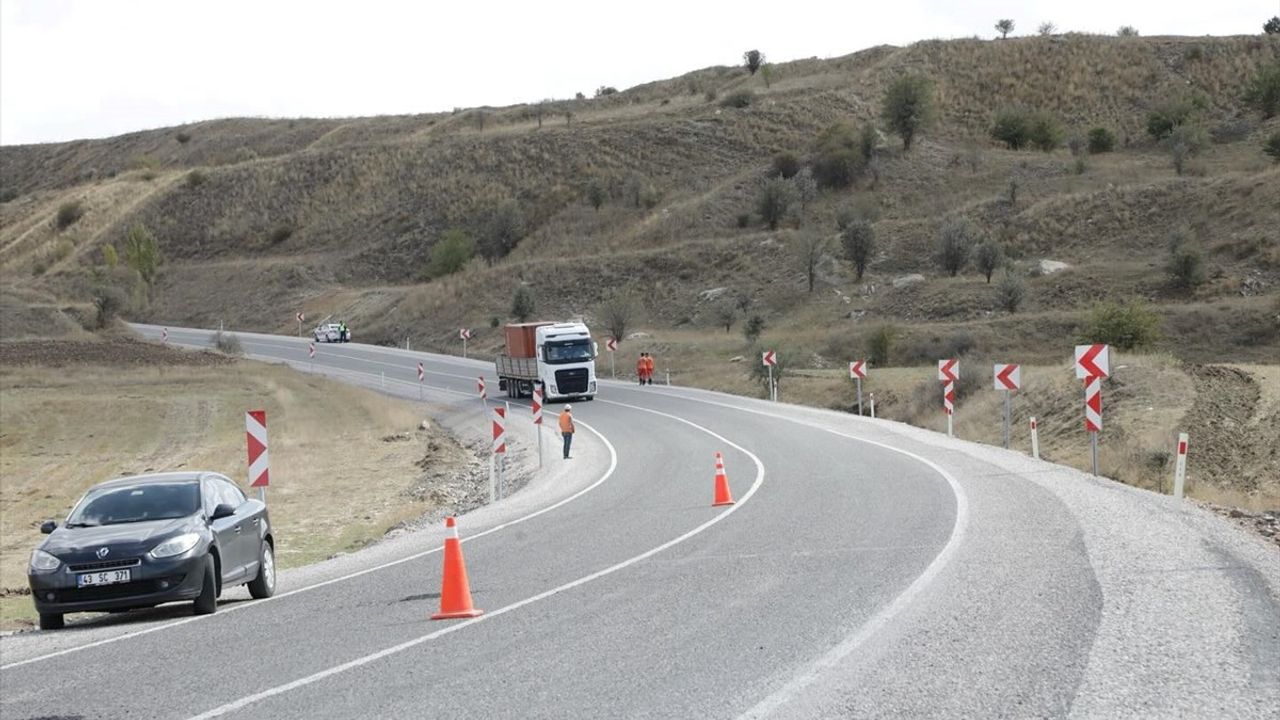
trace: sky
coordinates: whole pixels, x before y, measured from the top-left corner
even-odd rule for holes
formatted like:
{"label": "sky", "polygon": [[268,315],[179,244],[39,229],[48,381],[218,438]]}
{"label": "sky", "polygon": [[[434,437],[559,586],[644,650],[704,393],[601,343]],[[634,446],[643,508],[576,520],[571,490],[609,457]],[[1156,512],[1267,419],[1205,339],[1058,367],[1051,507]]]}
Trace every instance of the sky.
{"label": "sky", "polygon": [[417,0],[0,0],[0,145],[99,137],[222,117],[342,117],[446,111],[455,107],[498,106],[591,93],[599,86],[628,87],[714,65],[738,64],[744,50],[759,48],[773,61],[839,56],[880,44],[903,45],[926,38],[993,37],[995,20],[1008,17],[1016,21],[1014,35],[1033,34],[1040,22],[1052,21],[1060,31],[1112,33],[1121,25],[1133,25],[1144,35],[1224,35],[1260,33],[1263,21],[1280,13],[1280,0],[1058,0],[895,0],[875,4],[850,0],[743,0],[724,2],[651,0],[427,2]]}

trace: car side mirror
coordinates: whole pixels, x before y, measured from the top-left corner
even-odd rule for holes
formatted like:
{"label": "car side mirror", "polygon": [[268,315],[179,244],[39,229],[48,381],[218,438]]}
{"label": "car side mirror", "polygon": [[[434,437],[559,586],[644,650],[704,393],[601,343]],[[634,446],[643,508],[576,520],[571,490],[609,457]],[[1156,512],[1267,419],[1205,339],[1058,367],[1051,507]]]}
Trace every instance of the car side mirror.
{"label": "car side mirror", "polygon": [[223,503],[216,506],[211,517],[211,520],[217,520],[235,515],[235,510],[231,505]]}
{"label": "car side mirror", "polygon": [[40,528],[41,534],[52,534],[57,527],[57,522],[53,520],[46,520],[41,524]]}

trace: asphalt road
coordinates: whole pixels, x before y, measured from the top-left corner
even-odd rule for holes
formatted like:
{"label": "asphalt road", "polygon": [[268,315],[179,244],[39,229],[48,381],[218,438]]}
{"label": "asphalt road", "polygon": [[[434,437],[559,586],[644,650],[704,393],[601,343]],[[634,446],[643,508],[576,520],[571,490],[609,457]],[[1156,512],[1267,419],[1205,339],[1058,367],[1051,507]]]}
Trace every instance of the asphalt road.
{"label": "asphalt road", "polygon": [[[0,718],[73,717],[434,717],[487,718],[570,717],[1275,717],[1280,703],[1280,558],[1269,548],[1206,513],[1064,468],[890,423],[679,388],[606,383],[597,401],[574,405],[580,431],[572,460],[562,460],[548,433],[547,466],[527,490],[459,519],[475,603],[487,613],[471,621],[431,622],[440,584],[440,528],[423,531],[351,556],[280,576],[280,597],[255,603],[233,593],[214,616],[194,618],[186,605],[106,617],[57,633],[22,633],[0,639]],[[302,339],[239,334],[246,353],[417,399],[416,361],[427,365],[426,405],[464,425],[481,425],[475,378],[485,374],[492,397],[498,394],[491,364],[364,345],[321,345],[313,362]],[[723,451],[737,505],[711,508],[713,453]],[[168,329],[171,344],[207,345],[209,332]],[[520,427],[511,441],[524,462],[531,462],[532,427]],[[138,327],[155,339],[160,328]]]}

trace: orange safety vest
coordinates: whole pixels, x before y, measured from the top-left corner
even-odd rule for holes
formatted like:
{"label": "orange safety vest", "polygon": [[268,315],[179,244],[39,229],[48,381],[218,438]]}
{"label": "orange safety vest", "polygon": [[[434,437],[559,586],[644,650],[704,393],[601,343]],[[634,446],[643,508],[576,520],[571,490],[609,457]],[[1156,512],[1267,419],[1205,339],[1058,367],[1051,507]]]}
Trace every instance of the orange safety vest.
{"label": "orange safety vest", "polygon": [[653,356],[647,356],[645,359],[646,371],[651,374],[654,370],[655,366],[655,362]]}
{"label": "orange safety vest", "polygon": [[640,357],[637,361],[637,373],[641,375],[646,371],[647,365],[646,358]]}
{"label": "orange safety vest", "polygon": [[574,425],[569,412],[566,411],[559,414],[559,429],[562,434],[572,434],[574,431]]}

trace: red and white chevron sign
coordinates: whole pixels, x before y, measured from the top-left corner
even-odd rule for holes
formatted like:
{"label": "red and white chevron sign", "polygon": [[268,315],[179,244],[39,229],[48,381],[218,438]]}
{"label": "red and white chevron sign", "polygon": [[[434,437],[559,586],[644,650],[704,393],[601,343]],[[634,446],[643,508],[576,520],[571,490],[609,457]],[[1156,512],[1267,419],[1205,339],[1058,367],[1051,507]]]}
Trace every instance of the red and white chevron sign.
{"label": "red and white chevron sign", "polygon": [[1085,380],[1085,427],[1088,432],[1099,432],[1102,428],[1101,377],[1093,376]]}
{"label": "red and white chevron sign", "polygon": [[168,337],[168,333],[167,328],[162,328],[162,333],[161,338],[163,343],[167,342]]}
{"label": "red and white chevron sign", "polygon": [[618,342],[616,338],[611,337],[606,340],[606,347],[607,351],[612,352],[616,351],[618,346]]}
{"label": "red and white chevron sign", "polygon": [[269,462],[268,458],[266,418],[265,409],[246,412],[246,437],[248,454],[249,478],[251,487],[266,487],[269,483],[268,470]]}
{"label": "red and white chevron sign", "polygon": [[314,342],[310,342],[308,345],[309,358],[314,358],[316,354],[315,346]]}
{"label": "red and white chevron sign", "polygon": [[304,321],[304,315],[301,311],[296,313],[296,318],[299,323],[305,322]]}
{"label": "red and white chevron sign", "polygon": [[1109,377],[1109,346],[1105,344],[1092,344],[1075,346],[1075,367],[1077,378],[1084,379],[1092,377],[1099,377],[1104,378]]}
{"label": "red and white chevron sign", "polygon": [[777,365],[776,351],[769,350],[762,353],[762,361],[764,366],[772,367]]}
{"label": "red and white chevron sign", "polygon": [[944,413],[947,415],[953,415],[955,407],[955,381],[948,381],[944,383],[943,391]]}
{"label": "red and white chevron sign", "polygon": [[464,341],[469,339],[473,336],[470,330],[465,328],[459,329],[459,337]]}
{"label": "red and white chevron sign", "polygon": [[849,371],[851,379],[866,379],[866,363],[862,360],[849,362]]}
{"label": "red and white chevron sign", "polygon": [[994,389],[1015,391],[1020,389],[1021,384],[1020,379],[1020,365],[1014,364],[997,364],[994,365]]}
{"label": "red and white chevron sign", "polygon": [[532,398],[532,404],[533,424],[538,425],[543,424],[543,396],[541,388],[534,388]]}
{"label": "red and white chevron sign", "polygon": [[938,380],[945,382],[953,382],[958,380],[959,372],[959,368],[958,359],[947,359],[938,361]]}
{"label": "red and white chevron sign", "polygon": [[485,383],[483,376],[479,376],[477,382],[477,387],[480,398],[483,400],[487,399],[487,395]]}
{"label": "red and white chevron sign", "polygon": [[501,454],[506,452],[505,437],[505,408],[496,406],[493,410],[492,420],[493,452]]}
{"label": "red and white chevron sign", "polygon": [[425,377],[425,371],[423,363],[419,362],[416,367],[418,380],[420,383],[424,381]]}

